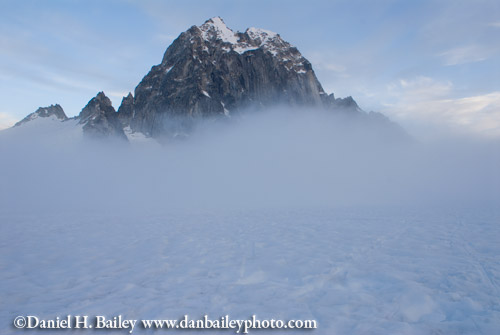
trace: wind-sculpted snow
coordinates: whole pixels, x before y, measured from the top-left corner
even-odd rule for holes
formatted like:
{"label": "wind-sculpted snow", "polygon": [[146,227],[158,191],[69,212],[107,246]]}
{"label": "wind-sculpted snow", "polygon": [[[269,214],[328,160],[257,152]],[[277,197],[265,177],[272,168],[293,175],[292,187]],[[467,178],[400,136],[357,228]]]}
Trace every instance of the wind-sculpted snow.
{"label": "wind-sculpted snow", "polygon": [[[39,215],[30,211],[14,214],[1,213],[2,231],[0,236],[2,308],[0,312],[1,334],[17,334],[23,331],[11,328],[12,320],[18,315],[36,315],[42,318],[71,315],[120,315],[132,319],[177,319],[187,314],[194,319],[207,314],[214,319],[225,315],[245,319],[254,314],[263,319],[316,319],[318,324],[317,334],[496,334],[500,326],[498,304],[500,277],[499,212],[441,212],[360,210],[315,210],[233,211],[194,213],[159,212],[133,216],[117,212],[96,212],[82,207],[82,211],[64,211]],[[277,331],[249,331],[258,334],[284,333]],[[141,328],[133,333],[144,333]]]}
{"label": "wind-sculpted snow", "polygon": [[19,334],[11,325],[15,316],[122,315],[134,319],[177,319],[186,314],[195,318],[208,314],[214,319],[226,315],[245,319],[254,314],[263,319],[316,319],[319,325],[316,334],[494,334],[500,327],[500,279],[499,144],[460,139],[430,143],[411,142],[397,143],[381,129],[316,111],[299,113],[274,111],[228,119],[229,124],[205,122],[188,138],[160,145],[146,141],[109,143],[89,140],[72,132],[44,130],[33,134],[18,127],[0,133],[0,270],[0,334]]}

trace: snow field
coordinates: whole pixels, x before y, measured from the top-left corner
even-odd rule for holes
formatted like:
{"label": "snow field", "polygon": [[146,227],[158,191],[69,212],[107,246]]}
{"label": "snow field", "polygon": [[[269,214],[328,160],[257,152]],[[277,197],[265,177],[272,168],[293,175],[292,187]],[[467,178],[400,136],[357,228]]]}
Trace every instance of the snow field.
{"label": "snow field", "polygon": [[[313,334],[496,334],[500,328],[500,225],[498,212],[429,212],[358,208],[354,209],[285,210],[191,213],[103,213],[85,214],[73,212],[49,213],[1,213],[0,255],[1,301],[0,317],[2,334],[20,334],[11,325],[16,315],[33,315],[49,318],[70,315],[121,315],[130,319],[176,319],[188,314],[192,319],[208,314],[213,320],[227,314],[232,318],[248,319],[254,313],[261,319],[316,319],[319,327]],[[134,333],[148,332],[135,328]],[[283,333],[275,329],[268,333]]]}

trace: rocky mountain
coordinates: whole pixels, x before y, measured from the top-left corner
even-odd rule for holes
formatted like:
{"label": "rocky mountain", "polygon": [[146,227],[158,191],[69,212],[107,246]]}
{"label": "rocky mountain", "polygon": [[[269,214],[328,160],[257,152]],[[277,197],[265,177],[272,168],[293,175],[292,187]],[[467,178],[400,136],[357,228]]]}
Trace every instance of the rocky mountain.
{"label": "rocky mountain", "polygon": [[34,112],[25,117],[24,119],[16,123],[14,126],[15,127],[19,126],[27,122],[34,120],[38,118],[53,118],[62,121],[64,121],[68,119],[64,111],[60,105],[56,104],[57,105],[51,105],[47,107],[40,107]]}
{"label": "rocky mountain", "polygon": [[[88,103],[77,117],[84,133],[89,136],[126,138],[133,134],[159,139],[169,138],[189,133],[192,127],[198,120],[207,118],[222,119],[247,111],[263,109],[278,105],[319,108],[356,116],[368,122],[386,124],[388,128],[397,128],[384,117],[373,117],[362,111],[351,97],[339,99],[325,93],[315,74],[309,61],[303,57],[296,47],[282,39],[280,35],[263,29],[249,28],[243,32],[235,32],[226,26],[221,17],[213,17],[200,26],[193,26],[181,34],[167,49],[160,64],[154,66],[136,87],[134,93],[124,97],[117,112],[102,91]],[[67,119],[61,107],[57,105],[38,110],[19,123],[25,122],[31,118],[54,114],[60,120]]]}
{"label": "rocky mountain", "polygon": [[345,101],[337,99],[325,93],[315,74],[309,61],[302,56],[298,49],[282,39],[279,34],[262,29],[250,28],[243,32],[234,32],[226,26],[221,18],[216,17],[208,20],[202,26],[193,26],[178,37],[166,51],[160,64],[153,67],[136,88],[133,103],[130,96],[126,102],[127,117],[130,119],[125,121],[132,129],[153,137],[180,131],[185,122],[179,124],[179,119],[218,116],[227,116],[247,108],[263,108],[279,104],[299,106],[359,108],[352,98]]}
{"label": "rocky mountain", "polygon": [[82,110],[77,118],[79,119],[79,124],[83,125],[83,131],[85,135],[89,135],[95,137],[107,137],[111,136],[126,139],[123,129],[123,127],[118,117],[118,114],[113,107],[110,99],[103,92],[99,92],[96,97],[92,98]]}

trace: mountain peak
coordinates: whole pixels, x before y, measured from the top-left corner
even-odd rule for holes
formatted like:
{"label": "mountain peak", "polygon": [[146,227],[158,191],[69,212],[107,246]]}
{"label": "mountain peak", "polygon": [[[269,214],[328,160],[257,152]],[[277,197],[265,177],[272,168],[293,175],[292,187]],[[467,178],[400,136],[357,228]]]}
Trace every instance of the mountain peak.
{"label": "mountain peak", "polygon": [[103,104],[108,106],[112,106],[112,104],[111,100],[107,97],[103,91],[99,91],[95,98],[97,101],[104,103]]}
{"label": "mountain peak", "polygon": [[251,27],[246,30],[245,33],[249,35],[249,37],[253,40],[259,40],[259,44],[264,44],[277,38],[280,38],[279,34],[276,33],[271,31],[259,28]]}
{"label": "mountain peak", "polygon": [[83,108],[78,117],[79,123],[83,125],[82,129],[85,135],[90,135],[96,137],[109,137],[111,136],[126,139],[123,129],[110,99],[102,91],[89,101],[87,105]]}
{"label": "mountain peak", "polygon": [[191,119],[199,117],[227,116],[249,107],[262,108],[280,103],[291,105],[322,106],[324,92],[312,69],[311,65],[294,46],[282,39],[280,35],[271,31],[252,27],[243,32],[236,32],[227,27],[221,17],[213,17],[200,26],[193,26],[181,35],[168,47],[160,64],[153,67],[136,88],[133,99],[124,100],[126,106],[120,107],[119,112],[123,124],[135,131],[143,132],[147,136],[155,137],[170,134],[185,133],[183,129],[188,121],[179,122],[175,121],[181,117]]}
{"label": "mountain peak", "polygon": [[62,107],[58,104],[54,105],[51,105],[47,107],[40,107],[34,112],[25,117],[24,119],[16,123],[15,126],[19,126],[27,122],[34,120],[38,118],[47,118],[51,117],[61,121],[67,120],[67,117]]}
{"label": "mountain peak", "polygon": [[223,20],[219,16],[208,19],[205,23],[198,27],[202,33],[203,38],[208,41],[210,40],[217,39],[227,43],[236,44],[239,39],[236,35],[234,31],[227,27]]}
{"label": "mountain peak", "polygon": [[289,43],[284,42],[277,33],[267,30],[253,27],[249,28],[243,33],[234,31],[226,25],[222,18],[218,16],[207,20],[205,23],[197,27],[201,32],[202,39],[208,42],[216,40],[231,44],[231,50],[235,51],[241,54],[247,51],[262,47],[270,49],[277,44],[282,48],[291,47]]}
{"label": "mountain peak", "polygon": [[90,118],[95,118],[97,114],[115,113],[111,100],[104,94],[101,90],[96,96],[92,98],[82,110],[79,115],[80,123],[84,123]]}
{"label": "mountain peak", "polygon": [[212,25],[219,26],[223,26],[228,29],[223,19],[219,16],[216,16],[211,18],[207,20],[206,20],[202,26],[208,25],[206,26]]}

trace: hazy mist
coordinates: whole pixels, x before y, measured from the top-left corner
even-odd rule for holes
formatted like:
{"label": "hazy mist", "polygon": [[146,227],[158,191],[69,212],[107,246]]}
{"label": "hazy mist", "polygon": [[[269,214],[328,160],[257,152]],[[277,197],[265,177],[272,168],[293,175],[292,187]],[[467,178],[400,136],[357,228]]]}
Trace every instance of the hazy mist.
{"label": "hazy mist", "polygon": [[27,209],[49,210],[115,211],[212,210],[227,210],[277,208],[356,206],[457,206],[498,205],[500,201],[500,146],[498,141],[456,138],[424,143],[388,135],[386,129],[317,111],[287,111],[279,109],[262,113],[246,114],[223,123],[207,122],[200,124],[189,138],[161,146],[150,143],[130,144],[86,141],[70,132],[59,131],[50,128],[36,132],[22,131],[21,127],[0,133],[0,199],[2,210],[23,211]]}

